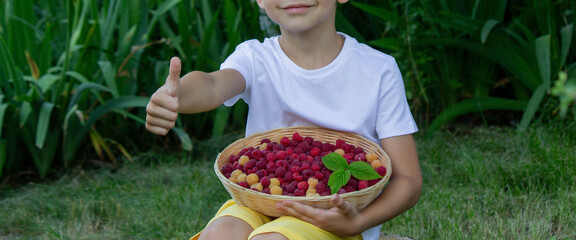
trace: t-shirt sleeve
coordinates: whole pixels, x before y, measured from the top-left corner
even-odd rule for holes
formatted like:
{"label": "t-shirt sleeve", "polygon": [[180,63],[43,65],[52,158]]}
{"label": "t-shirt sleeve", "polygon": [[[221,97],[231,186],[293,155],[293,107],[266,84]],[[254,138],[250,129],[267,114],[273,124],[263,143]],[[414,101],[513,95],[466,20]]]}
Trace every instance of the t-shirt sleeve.
{"label": "t-shirt sleeve", "polygon": [[409,134],[419,131],[415,122],[409,106],[407,100],[402,76],[396,62],[392,60],[382,73],[382,77],[378,105],[378,113],[376,119],[376,131],[379,139]]}
{"label": "t-shirt sleeve", "polygon": [[221,64],[220,69],[234,69],[240,72],[243,76],[245,80],[246,85],[245,90],[241,93],[225,101],[223,105],[230,106],[234,105],[241,97],[246,103],[249,103],[249,93],[251,88],[253,76],[253,67],[252,54],[250,50],[250,45],[251,41],[246,42],[242,43],[236,47],[235,51]]}

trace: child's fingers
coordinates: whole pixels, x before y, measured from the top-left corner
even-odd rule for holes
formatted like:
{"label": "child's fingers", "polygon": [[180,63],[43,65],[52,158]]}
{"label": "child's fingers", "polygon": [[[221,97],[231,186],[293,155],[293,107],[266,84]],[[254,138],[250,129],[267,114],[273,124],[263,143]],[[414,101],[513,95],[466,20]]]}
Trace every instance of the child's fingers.
{"label": "child's fingers", "polygon": [[166,85],[168,92],[169,95],[173,97],[177,97],[179,89],[179,85],[181,69],[181,62],[179,58],[177,57],[173,57],[170,61],[170,65],[169,74],[166,80]]}
{"label": "child's fingers", "polygon": [[350,202],[344,200],[340,195],[336,194],[331,197],[331,200],[334,205],[338,210],[340,213],[346,216],[352,216],[356,213],[355,209]]}

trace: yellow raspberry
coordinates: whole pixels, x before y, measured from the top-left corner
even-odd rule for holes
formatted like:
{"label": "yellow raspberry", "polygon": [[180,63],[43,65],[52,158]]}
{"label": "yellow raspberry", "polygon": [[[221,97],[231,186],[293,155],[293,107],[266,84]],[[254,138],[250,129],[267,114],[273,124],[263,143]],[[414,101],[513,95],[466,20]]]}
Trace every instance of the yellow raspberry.
{"label": "yellow raspberry", "polygon": [[344,155],[345,153],[346,152],[342,149],[337,149],[333,152],[340,154],[340,155]]}
{"label": "yellow raspberry", "polygon": [[270,186],[269,186],[270,188],[274,186],[280,186],[280,181],[276,178],[271,178],[270,181]]}
{"label": "yellow raspberry", "polygon": [[247,175],[243,173],[238,176],[237,177],[237,182],[241,182],[246,181]]}
{"label": "yellow raspberry", "polygon": [[309,188],[306,192],[307,195],[310,194],[318,193],[317,192],[315,188]]}
{"label": "yellow raspberry", "polygon": [[316,185],[318,184],[318,180],[314,178],[309,178],[308,181],[309,189],[315,189]]}
{"label": "yellow raspberry", "polygon": [[274,186],[270,188],[270,194],[275,195],[282,195],[283,191],[281,187],[277,186]]}
{"label": "yellow raspberry", "polygon": [[237,179],[238,176],[244,173],[241,171],[243,170],[237,169],[235,170],[231,173],[231,174],[230,178]]}
{"label": "yellow raspberry", "polygon": [[259,182],[259,176],[253,173],[247,176],[246,181],[250,186],[254,184]]}
{"label": "yellow raspberry", "polygon": [[245,155],[244,155],[240,157],[238,161],[239,161],[240,165],[244,166],[249,160],[249,157]]}
{"label": "yellow raspberry", "polygon": [[263,189],[263,185],[260,183],[256,183],[252,185],[251,184],[251,188],[257,189],[258,191],[262,191]]}
{"label": "yellow raspberry", "polygon": [[238,183],[237,178],[229,177],[231,178],[228,178],[231,182],[236,183]]}
{"label": "yellow raspberry", "polygon": [[382,162],[380,161],[372,161],[371,164],[371,166],[375,169],[381,166],[383,166]]}
{"label": "yellow raspberry", "polygon": [[260,147],[259,149],[262,150],[266,150],[268,143],[263,143]]}
{"label": "yellow raspberry", "polygon": [[366,156],[367,162],[372,163],[373,161],[378,159],[378,155],[375,153],[370,153],[366,154]]}
{"label": "yellow raspberry", "polygon": [[310,194],[307,190],[306,194],[306,197],[320,197],[320,195],[314,190],[313,194],[311,191]]}

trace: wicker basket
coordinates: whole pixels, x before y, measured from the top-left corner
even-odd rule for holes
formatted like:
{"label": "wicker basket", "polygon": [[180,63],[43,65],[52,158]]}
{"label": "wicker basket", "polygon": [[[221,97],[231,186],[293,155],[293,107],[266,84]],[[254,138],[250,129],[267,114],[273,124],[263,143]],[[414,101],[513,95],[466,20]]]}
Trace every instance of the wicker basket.
{"label": "wicker basket", "polygon": [[274,141],[279,142],[282,137],[291,137],[296,131],[303,137],[311,137],[319,141],[326,142],[334,144],[336,140],[341,139],[348,143],[364,149],[366,153],[373,152],[379,156],[378,160],[381,161],[387,170],[386,175],[376,184],[362,190],[341,194],[341,197],[354,205],[359,210],[364,208],[377,197],[379,193],[389,180],[392,171],[389,157],[380,146],[369,140],[355,133],[345,132],[318,127],[286,127],[258,133],[235,141],[218,154],[217,159],[214,165],[214,169],[218,177],[228,192],[237,203],[268,216],[277,217],[281,215],[274,206],[275,203],[285,200],[299,202],[307,205],[324,209],[328,209],[334,206],[330,202],[330,196],[310,197],[296,196],[274,195],[259,192],[245,188],[232,182],[223,175],[220,171],[221,167],[228,161],[230,155],[239,153],[242,148],[249,147],[255,147],[260,145],[261,140],[266,138]]}

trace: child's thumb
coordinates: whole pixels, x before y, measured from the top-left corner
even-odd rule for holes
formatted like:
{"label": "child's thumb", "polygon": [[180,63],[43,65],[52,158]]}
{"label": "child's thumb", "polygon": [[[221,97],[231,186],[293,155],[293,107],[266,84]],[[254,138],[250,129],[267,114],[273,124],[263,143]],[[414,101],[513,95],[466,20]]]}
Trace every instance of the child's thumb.
{"label": "child's thumb", "polygon": [[173,97],[177,97],[178,95],[180,83],[181,63],[180,59],[177,57],[173,57],[170,61],[169,75],[168,76],[166,80],[166,85],[168,92],[169,95]]}

